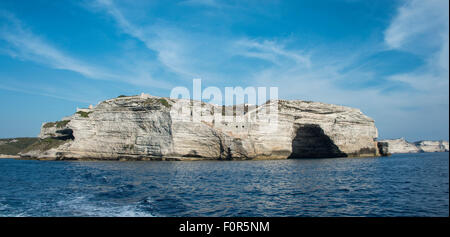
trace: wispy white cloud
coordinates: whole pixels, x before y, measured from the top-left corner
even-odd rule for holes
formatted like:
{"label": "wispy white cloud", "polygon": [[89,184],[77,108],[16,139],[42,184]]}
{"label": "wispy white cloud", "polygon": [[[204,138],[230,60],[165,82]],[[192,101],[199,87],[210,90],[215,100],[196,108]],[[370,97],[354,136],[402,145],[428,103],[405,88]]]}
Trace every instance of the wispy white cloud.
{"label": "wispy white cloud", "polygon": [[391,79],[402,81],[409,84],[419,90],[425,91],[434,94],[439,93],[444,97],[448,97],[449,63],[449,1],[445,0],[433,0],[425,1],[415,0],[406,1],[398,10],[397,14],[385,32],[385,42],[390,48],[419,54],[425,58],[427,64],[415,71],[411,72],[392,76]]}
{"label": "wispy white cloud", "polygon": [[5,51],[10,53],[11,56],[19,58],[23,60],[29,60],[50,66],[57,69],[70,70],[91,78],[101,79],[104,78],[111,78],[113,75],[91,66],[65,54],[48,43],[40,37],[34,34],[29,30],[13,15],[6,12],[0,12],[0,17],[4,23],[1,27],[0,38],[8,43],[9,47]]}
{"label": "wispy white cloud", "polygon": [[86,99],[86,97],[79,97],[71,95],[66,94],[68,93],[62,94],[58,94],[53,92],[49,92],[47,87],[31,87],[29,84],[25,85],[8,85],[0,84],[0,90],[4,90],[23,93],[26,94],[43,96],[63,100],[74,102],[88,103],[92,103],[93,100]]}
{"label": "wispy white cloud", "polygon": [[[309,56],[297,51],[291,51],[283,48],[283,45],[271,40],[255,40],[246,38],[222,37],[216,37],[210,34],[205,34],[193,32],[189,32],[166,22],[151,22],[146,25],[134,24],[132,17],[127,17],[125,9],[117,4],[112,0],[98,0],[89,6],[97,10],[102,10],[112,17],[121,31],[135,38],[144,43],[149,50],[156,52],[158,61],[166,69],[178,75],[182,78],[189,80],[195,77],[201,77],[211,81],[216,81],[222,79],[226,80],[220,72],[220,66],[224,63],[233,63],[231,58],[237,55],[251,58],[255,58],[286,67],[286,63],[290,65],[310,67],[311,63]],[[195,5],[203,5],[219,7],[224,5],[215,1],[186,1],[182,4]]]}
{"label": "wispy white cloud", "polygon": [[[442,42],[442,38],[446,32],[448,36],[448,14],[449,0],[429,0],[425,1],[419,0],[407,0],[398,10],[397,14],[392,21],[390,25],[385,32],[385,40],[388,46],[395,49],[400,49],[413,51],[413,50],[417,49],[416,41],[420,41],[424,44],[437,46],[439,47]],[[437,34],[439,37],[435,38]]]}
{"label": "wispy white cloud", "polygon": [[138,26],[132,23],[125,15],[122,9],[116,5],[114,1],[110,0],[97,0],[88,5],[96,10],[103,10],[114,19],[121,31],[131,36],[144,43],[147,48],[157,53],[158,61],[164,66],[171,71],[178,74],[189,78],[189,80],[197,75],[197,74],[191,71],[187,64],[190,60],[186,59],[184,55],[186,53],[188,45],[184,44],[182,32],[175,29],[170,29],[166,27],[160,27],[155,24],[150,24],[147,26]]}
{"label": "wispy white cloud", "polygon": [[295,66],[302,66],[311,67],[311,61],[309,57],[304,55],[300,52],[296,52],[293,50],[286,50],[283,45],[271,40],[265,40],[261,41],[245,39],[239,39],[234,44],[233,51],[235,51],[235,54],[265,60],[277,65],[284,64],[287,60],[293,62]]}
{"label": "wispy white cloud", "polygon": [[[300,50],[296,49],[290,49],[284,41],[264,38],[255,39],[242,37],[236,39],[232,36],[217,38],[211,35],[185,31],[166,22],[164,23],[152,22],[147,25],[134,24],[132,17],[126,16],[126,9],[120,7],[111,0],[98,0],[92,6],[109,14],[115,21],[120,30],[144,43],[148,49],[157,53],[159,62],[167,69],[189,80],[197,76],[209,80],[213,77],[228,80],[220,71],[221,63],[226,62],[236,66],[241,63],[235,60],[234,56],[240,56],[262,60],[273,64],[261,70],[249,68],[243,76],[251,75],[251,78],[239,77],[234,80],[247,81],[254,83],[268,82],[271,80],[262,80],[269,74],[273,81],[280,82],[282,77],[289,81],[288,85],[297,85],[303,88],[312,87],[313,84],[328,84],[331,90],[341,91],[343,89],[336,86],[339,82],[355,80],[360,82],[374,80],[375,74],[371,71],[364,68],[362,64],[357,61],[361,59],[362,50],[366,54],[374,53],[380,47],[372,44],[365,47],[372,50],[358,48],[357,51],[348,53],[343,57],[335,58],[326,55],[332,54],[328,48],[319,52],[315,49]],[[360,88],[360,90],[382,90],[386,88],[381,86],[377,88]],[[342,72],[346,67],[351,69]],[[323,98],[332,98],[327,95]],[[204,4],[198,2],[194,4]],[[348,89],[343,92],[348,93]]]}
{"label": "wispy white cloud", "polygon": [[107,13],[111,15],[117,23],[122,30],[126,33],[129,34],[134,37],[141,40],[145,43],[147,43],[146,40],[145,31],[144,31],[138,27],[137,27],[128,21],[128,20],[123,14],[116,6],[112,0],[96,0],[92,2],[90,6],[94,7],[95,8],[99,8],[107,11]]}
{"label": "wispy white cloud", "polygon": [[89,79],[102,80],[109,80],[127,83],[140,86],[150,86],[160,88],[171,88],[170,83],[153,79],[148,71],[138,71],[138,75],[134,70],[135,68],[125,68],[132,66],[130,63],[120,70],[114,70],[77,59],[54,46],[42,37],[35,34],[29,29],[17,18],[12,14],[1,10],[0,17],[2,20],[0,35],[0,39],[7,43],[2,47],[1,52],[9,54],[12,57],[22,60],[31,61],[57,69],[66,70],[78,73]]}

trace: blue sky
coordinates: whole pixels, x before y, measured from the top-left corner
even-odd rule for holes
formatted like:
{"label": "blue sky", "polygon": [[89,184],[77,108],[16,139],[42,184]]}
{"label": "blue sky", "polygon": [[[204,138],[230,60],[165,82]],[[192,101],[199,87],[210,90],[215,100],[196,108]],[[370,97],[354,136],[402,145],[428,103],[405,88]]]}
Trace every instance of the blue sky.
{"label": "blue sky", "polygon": [[84,107],[122,94],[131,95],[144,92],[160,96],[169,96],[171,88],[178,86],[192,87],[192,78],[201,78],[203,87],[210,86],[278,86],[280,98],[310,100],[356,107],[375,120],[381,138],[404,137],[409,140],[434,139],[448,139],[449,135],[449,22],[449,2],[445,0],[393,0],[361,1],[357,0],[287,1],[226,1],[204,0],[166,1],[115,1],[109,0],[87,1],[16,1],[1,0],[0,8],[0,137],[36,136],[43,122],[57,120],[74,112],[77,107]]}

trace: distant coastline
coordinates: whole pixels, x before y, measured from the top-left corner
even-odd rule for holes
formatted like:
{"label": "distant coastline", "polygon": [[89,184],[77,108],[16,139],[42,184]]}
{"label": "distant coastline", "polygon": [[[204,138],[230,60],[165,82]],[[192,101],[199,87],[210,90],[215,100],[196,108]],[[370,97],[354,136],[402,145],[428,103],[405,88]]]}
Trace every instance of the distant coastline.
{"label": "distant coastline", "polygon": [[8,138],[0,139],[0,158],[20,158],[20,157],[19,153],[23,151],[25,149],[39,140],[37,137],[20,137],[18,138]]}
{"label": "distant coastline", "polygon": [[413,153],[436,152],[449,152],[449,142],[444,140],[424,140],[413,142],[409,142],[403,138],[396,139],[392,139],[380,140],[380,142],[386,143],[388,147],[389,153],[393,154],[402,153]]}
{"label": "distant coastline", "polygon": [[0,159],[17,159],[21,157],[18,155],[10,155],[0,154]]}

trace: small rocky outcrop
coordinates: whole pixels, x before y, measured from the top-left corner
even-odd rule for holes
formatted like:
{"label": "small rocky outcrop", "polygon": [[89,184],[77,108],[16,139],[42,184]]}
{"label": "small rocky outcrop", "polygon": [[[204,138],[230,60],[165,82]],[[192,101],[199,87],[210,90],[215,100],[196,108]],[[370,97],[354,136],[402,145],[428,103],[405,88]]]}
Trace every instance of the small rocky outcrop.
{"label": "small rocky outcrop", "polygon": [[398,138],[400,139],[394,139],[382,140],[379,142],[383,142],[388,144],[388,152],[393,154],[396,153],[416,153],[420,152],[419,148],[412,143],[408,142],[403,138]]}
{"label": "small rocky outcrop", "polygon": [[431,152],[449,152],[449,145],[448,141],[427,141],[409,142],[402,138],[397,139],[391,139],[379,141],[388,144],[388,153],[410,153]]}
{"label": "small rocky outcrop", "polygon": [[378,142],[377,144],[379,152],[381,156],[388,156],[392,154],[389,151],[389,143],[387,142]]}
{"label": "small rocky outcrop", "polygon": [[449,142],[447,141],[419,141],[413,143],[423,152],[448,152],[449,150]]}
{"label": "small rocky outcrop", "polygon": [[[203,103],[199,111],[194,105],[201,102],[179,99],[171,99],[145,95],[139,96],[124,96],[104,101],[88,109],[80,109],[74,114],[64,118],[59,122],[43,123],[39,137],[42,141],[46,139],[47,143],[42,142],[38,149],[30,149],[21,153],[21,157],[41,159],[97,159],[157,160],[234,159],[274,159],[327,157],[372,156],[380,155],[376,140],[378,133],[373,120],[365,115],[360,110],[343,106],[296,100],[282,100],[270,101],[260,106],[243,106],[226,107]],[[274,107],[278,110],[276,118],[265,113]],[[232,113],[231,120],[221,119],[217,117]],[[212,115],[200,121],[192,118],[202,115]],[[236,113],[241,108],[243,113]]]}

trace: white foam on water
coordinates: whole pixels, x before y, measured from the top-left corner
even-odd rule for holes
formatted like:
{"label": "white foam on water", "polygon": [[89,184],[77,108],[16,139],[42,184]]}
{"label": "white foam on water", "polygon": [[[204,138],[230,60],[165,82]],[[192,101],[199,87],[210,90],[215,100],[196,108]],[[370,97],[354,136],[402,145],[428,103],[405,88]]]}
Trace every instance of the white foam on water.
{"label": "white foam on water", "polygon": [[64,213],[71,212],[70,216],[90,216],[113,217],[155,217],[151,213],[140,210],[138,206],[138,203],[130,205],[121,205],[116,203],[104,202],[93,202],[89,200],[87,196],[80,196],[67,200],[58,201],[57,204],[61,209]]}
{"label": "white foam on water", "polygon": [[[3,200],[0,200],[0,213],[0,217],[25,217],[30,216],[23,212],[18,212],[20,213],[13,212],[17,210],[15,210],[9,206],[10,205],[1,202]],[[10,211],[9,213],[6,213],[10,210],[14,210],[14,211]],[[4,213],[2,212],[6,212]]]}

